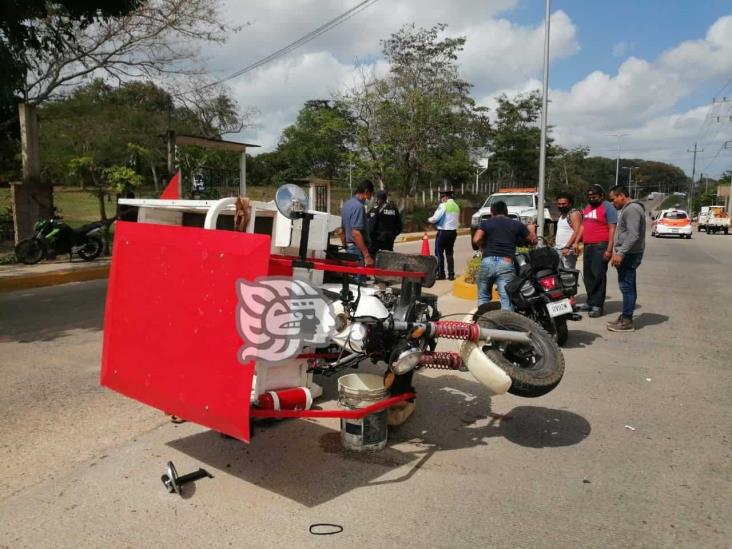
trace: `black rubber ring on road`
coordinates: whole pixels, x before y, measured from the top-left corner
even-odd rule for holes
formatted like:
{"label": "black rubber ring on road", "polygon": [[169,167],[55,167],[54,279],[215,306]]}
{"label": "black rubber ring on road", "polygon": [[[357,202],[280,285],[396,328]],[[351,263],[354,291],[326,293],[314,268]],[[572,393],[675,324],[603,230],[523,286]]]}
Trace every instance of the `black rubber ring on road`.
{"label": "black rubber ring on road", "polygon": [[[340,533],[343,531],[343,527],[340,525],[328,523],[316,523],[309,526],[309,532],[314,535],[332,535]],[[332,530],[320,531],[316,529],[323,529],[326,528],[332,528]]]}

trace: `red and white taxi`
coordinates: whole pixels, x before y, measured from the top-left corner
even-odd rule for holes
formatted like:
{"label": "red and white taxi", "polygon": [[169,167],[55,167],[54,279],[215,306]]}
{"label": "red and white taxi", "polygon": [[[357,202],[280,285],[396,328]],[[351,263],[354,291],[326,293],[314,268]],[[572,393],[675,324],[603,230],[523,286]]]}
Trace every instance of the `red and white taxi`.
{"label": "red and white taxi", "polygon": [[651,227],[651,236],[657,237],[664,236],[676,235],[681,237],[690,239],[692,236],[692,227],[691,220],[686,211],[675,209],[669,209],[661,211],[653,221]]}

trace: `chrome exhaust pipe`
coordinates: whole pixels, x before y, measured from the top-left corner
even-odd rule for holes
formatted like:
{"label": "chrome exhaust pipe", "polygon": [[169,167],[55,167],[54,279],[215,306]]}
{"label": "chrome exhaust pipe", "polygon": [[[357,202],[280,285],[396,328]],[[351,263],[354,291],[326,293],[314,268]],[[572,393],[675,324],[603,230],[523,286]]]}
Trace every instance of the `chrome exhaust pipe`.
{"label": "chrome exhaust pipe", "polygon": [[[511,386],[512,381],[508,374],[487,356],[483,351],[480,342],[476,342],[465,340],[460,347],[460,354],[464,364],[475,379],[486,387],[490,391],[491,395],[498,395],[505,394]],[[481,328],[481,339],[491,338],[497,340],[503,338],[493,338],[491,333],[496,332],[503,335],[508,334],[528,337],[528,334],[521,332],[513,332]],[[465,322],[472,322],[472,315],[466,317]],[[502,339],[506,341],[511,341],[511,339]],[[524,341],[520,339],[517,341]]]}

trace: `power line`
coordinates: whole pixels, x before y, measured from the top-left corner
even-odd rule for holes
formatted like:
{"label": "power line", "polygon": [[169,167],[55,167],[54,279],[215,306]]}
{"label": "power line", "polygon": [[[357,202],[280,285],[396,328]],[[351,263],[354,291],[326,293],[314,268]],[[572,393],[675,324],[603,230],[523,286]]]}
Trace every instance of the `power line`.
{"label": "power line", "polygon": [[712,158],[705,166],[702,172],[706,172],[710,166],[714,163],[721,152],[725,148],[723,143]]}
{"label": "power line", "polygon": [[[711,108],[708,109],[705,117],[700,127],[697,135],[696,142],[703,142],[712,129],[714,119],[723,116],[722,110],[725,105],[729,104],[730,100],[721,94],[725,93],[726,89],[732,82],[732,77],[726,84],[715,94]],[[721,100],[716,99],[722,95]]]}
{"label": "power line", "polygon": [[206,88],[214,86],[243,75],[277,59],[287,54],[346,21],[377,2],[379,0],[365,0],[322,25],[291,43],[260,59],[215,82],[202,87]]}

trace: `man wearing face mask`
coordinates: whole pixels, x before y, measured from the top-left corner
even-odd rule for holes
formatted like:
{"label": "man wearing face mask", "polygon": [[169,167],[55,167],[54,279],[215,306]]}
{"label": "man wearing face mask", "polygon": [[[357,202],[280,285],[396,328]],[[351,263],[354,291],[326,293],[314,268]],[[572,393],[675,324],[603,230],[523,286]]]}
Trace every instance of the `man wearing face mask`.
{"label": "man wearing face mask", "polygon": [[577,209],[573,208],[573,198],[571,194],[567,193],[558,193],[555,199],[555,203],[560,213],[557,225],[555,243],[555,248],[559,254],[564,268],[575,269],[577,260],[578,248],[581,230],[582,220],[582,213]]}
{"label": "man wearing face mask", "polygon": [[593,317],[602,317],[606,296],[606,288],[608,264],[612,256],[614,234],[617,222],[617,211],[611,203],[604,199],[605,195],[604,190],[600,185],[593,185],[587,190],[588,204],[582,211],[583,218],[581,232],[581,238],[584,243],[583,263],[583,274],[587,298],[587,302],[579,308],[583,311],[589,311],[588,316]]}

